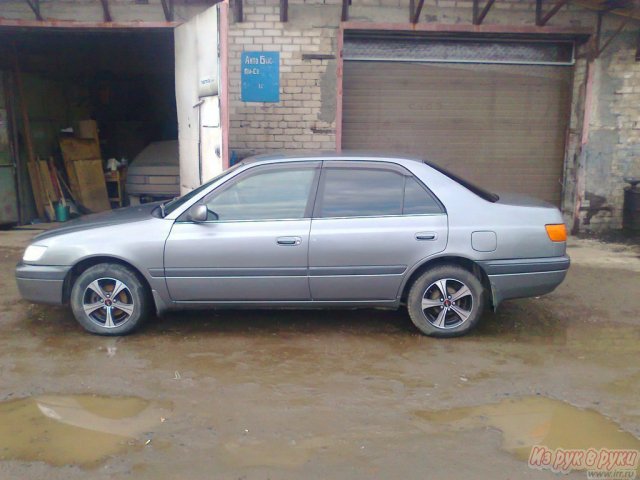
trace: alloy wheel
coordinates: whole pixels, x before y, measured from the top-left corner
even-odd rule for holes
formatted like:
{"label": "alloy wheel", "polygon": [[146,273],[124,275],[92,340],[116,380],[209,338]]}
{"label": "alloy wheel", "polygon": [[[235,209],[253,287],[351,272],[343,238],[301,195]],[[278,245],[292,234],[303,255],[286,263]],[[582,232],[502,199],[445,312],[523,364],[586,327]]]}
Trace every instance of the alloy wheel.
{"label": "alloy wheel", "polygon": [[126,323],[131,317],[135,309],[133,297],[128,286],[121,281],[113,278],[100,278],[91,282],[84,291],[82,307],[88,318],[96,325],[105,328],[114,328],[119,327]]}
{"label": "alloy wheel", "polygon": [[439,329],[453,329],[465,323],[472,314],[474,306],[474,298],[472,293],[468,286],[459,280],[451,278],[445,278],[433,282],[424,292],[421,305],[422,311],[426,319],[435,327]]}

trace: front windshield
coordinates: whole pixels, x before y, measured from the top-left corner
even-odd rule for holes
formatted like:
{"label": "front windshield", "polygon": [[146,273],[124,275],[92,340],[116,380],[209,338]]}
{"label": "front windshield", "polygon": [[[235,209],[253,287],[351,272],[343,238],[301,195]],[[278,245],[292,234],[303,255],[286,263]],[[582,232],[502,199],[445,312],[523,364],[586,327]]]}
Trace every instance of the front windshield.
{"label": "front windshield", "polygon": [[175,198],[164,205],[164,214],[165,216],[171,213],[184,204],[188,202],[210,186],[224,177],[239,167],[241,164],[239,163],[221,173],[199,187],[180,197]]}

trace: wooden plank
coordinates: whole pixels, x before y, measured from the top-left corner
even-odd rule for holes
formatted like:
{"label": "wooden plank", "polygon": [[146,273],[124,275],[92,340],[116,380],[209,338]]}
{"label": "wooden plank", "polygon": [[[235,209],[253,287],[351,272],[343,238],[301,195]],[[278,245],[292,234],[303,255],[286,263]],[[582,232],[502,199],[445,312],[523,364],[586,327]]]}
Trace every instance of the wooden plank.
{"label": "wooden plank", "polygon": [[43,190],[37,164],[36,162],[32,162],[28,161],[27,164],[28,172],[30,180],[35,205],[38,216],[44,219],[45,215],[44,204]]}
{"label": "wooden plank", "polygon": [[96,120],[79,120],[74,130],[76,138],[86,139],[90,139],[95,140],[99,145],[99,140],[97,124]]}
{"label": "wooden plank", "polygon": [[65,162],[70,161],[93,159],[101,159],[101,153],[98,144],[95,140],[69,137],[60,138],[60,145]]}
{"label": "wooden plank", "polygon": [[58,195],[54,186],[52,182],[51,175],[48,164],[47,160],[38,160],[37,162],[38,170],[44,195],[45,198],[52,201],[59,201]]}
{"label": "wooden plank", "polygon": [[95,139],[87,139],[66,137],[60,139],[60,145],[68,176],[71,190],[74,196],[82,206],[94,212],[98,212],[110,209],[110,205],[105,182],[100,151],[98,143]]}
{"label": "wooden plank", "polygon": [[106,211],[111,209],[106,188],[102,166],[102,160],[86,160],[73,162],[76,175],[80,189],[79,194],[80,200],[83,206],[94,212]]}

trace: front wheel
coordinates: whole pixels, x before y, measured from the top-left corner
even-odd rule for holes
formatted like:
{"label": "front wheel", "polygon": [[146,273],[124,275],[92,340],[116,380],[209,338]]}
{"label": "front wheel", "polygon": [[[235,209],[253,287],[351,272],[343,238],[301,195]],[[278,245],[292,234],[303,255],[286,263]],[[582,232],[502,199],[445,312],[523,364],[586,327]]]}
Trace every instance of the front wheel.
{"label": "front wheel", "polygon": [[415,280],[410,290],[407,301],[410,318],[416,327],[424,334],[435,337],[450,337],[463,335],[469,332],[478,322],[484,308],[484,289],[479,279],[472,273],[460,267],[452,266],[441,266],[428,270]]}
{"label": "front wheel", "polygon": [[122,265],[110,263],[102,263],[89,268],[78,277],[72,288],[70,301],[73,313],[78,322],[88,331],[95,334],[110,336],[124,335],[130,333],[144,321],[148,312],[149,302],[147,293],[144,286],[136,274],[128,268]]}

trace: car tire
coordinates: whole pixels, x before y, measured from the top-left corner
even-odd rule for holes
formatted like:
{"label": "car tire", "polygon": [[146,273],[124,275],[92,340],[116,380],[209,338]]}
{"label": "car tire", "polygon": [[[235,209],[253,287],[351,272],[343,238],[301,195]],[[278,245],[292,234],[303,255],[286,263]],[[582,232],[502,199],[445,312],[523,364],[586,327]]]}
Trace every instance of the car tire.
{"label": "car tire", "polygon": [[[484,310],[485,298],[484,288],[480,280],[471,272],[458,266],[450,265],[442,265],[426,271],[417,278],[412,285],[407,298],[407,304],[409,315],[414,325],[424,334],[433,337],[452,337],[464,335],[476,326]],[[444,289],[447,295],[442,295]]]}
{"label": "car tire", "polygon": [[85,330],[97,335],[116,336],[129,334],[141,325],[148,315],[150,303],[149,296],[143,282],[135,272],[123,265],[112,263],[102,263],[91,267],[84,271],[77,279],[72,288],[70,299],[72,310],[76,319]]}

